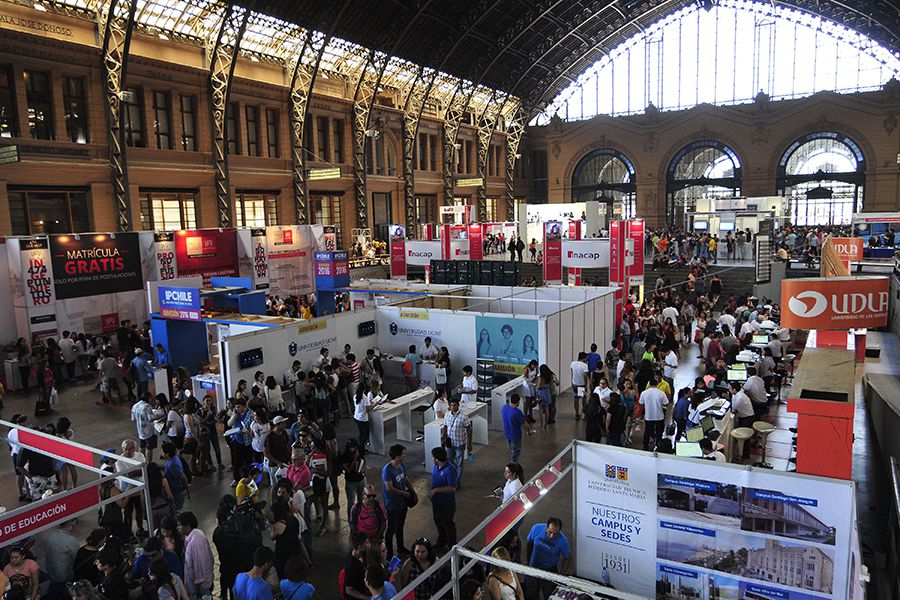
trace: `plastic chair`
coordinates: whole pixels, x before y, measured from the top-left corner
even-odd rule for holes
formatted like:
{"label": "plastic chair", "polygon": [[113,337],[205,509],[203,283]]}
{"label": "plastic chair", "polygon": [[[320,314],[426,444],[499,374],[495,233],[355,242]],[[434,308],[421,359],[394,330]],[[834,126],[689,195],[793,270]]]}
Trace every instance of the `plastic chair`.
{"label": "plastic chair", "polygon": [[763,421],[757,421],[752,424],[753,429],[760,437],[760,441],[762,448],[762,453],[760,461],[753,463],[753,466],[769,469],[774,468],[766,462],[767,450],[767,436],[776,429],[775,426],[770,423]]}
{"label": "plastic chair", "polygon": [[754,430],[747,427],[739,427],[732,430],[730,433],[731,438],[736,442],[736,448],[732,455],[732,462],[740,463],[742,459],[744,448],[747,442],[754,434]]}

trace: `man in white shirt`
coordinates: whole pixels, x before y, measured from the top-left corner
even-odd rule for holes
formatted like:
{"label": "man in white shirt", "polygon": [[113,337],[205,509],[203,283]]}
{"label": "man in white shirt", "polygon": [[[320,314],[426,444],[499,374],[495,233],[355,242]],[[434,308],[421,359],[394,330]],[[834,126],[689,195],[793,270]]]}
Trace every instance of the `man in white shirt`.
{"label": "man in white shirt", "polygon": [[329,356],[329,352],[328,348],[322,348],[320,351],[320,357],[314,362],[314,366],[319,369],[321,369],[327,364],[331,363]]}
{"label": "man in white shirt", "polygon": [[727,459],[723,453],[715,449],[713,442],[707,438],[705,438],[700,440],[699,445],[703,454],[702,459],[712,460],[716,462],[726,463]]}
{"label": "man in white shirt", "polygon": [[739,338],[744,338],[745,336],[754,332],[753,326],[749,320],[742,323],[739,334]]}
{"label": "man in white shirt", "polygon": [[784,352],[783,346],[781,342],[777,339],[776,335],[772,334],[770,336],[770,340],[767,344],[767,348],[771,350],[773,359],[777,362],[780,362],[783,356]]}
{"label": "man in white shirt", "polygon": [[419,351],[419,355],[422,360],[429,361],[435,360],[437,357],[439,352],[436,346],[432,345],[432,338],[427,336],[424,340],[424,344]]}
{"label": "man in white shirt", "polygon": [[678,324],[678,319],[679,313],[678,309],[672,306],[667,306],[662,310],[663,324],[667,318],[671,318],[673,323]]}
{"label": "man in white shirt", "polygon": [[606,377],[601,377],[599,380],[598,385],[593,391],[593,393],[597,394],[600,400],[600,403],[604,410],[608,409],[610,396],[612,391],[608,384],[608,381]]}
{"label": "man in white shirt", "polygon": [[467,365],[463,367],[463,376],[462,383],[459,389],[461,394],[461,402],[464,404],[474,402],[476,401],[478,387],[476,378],[473,374],[473,370],[471,366]]}
{"label": "man in white shirt", "polygon": [[725,325],[727,325],[729,329],[733,331],[736,320],[734,316],[730,311],[726,309],[726,312],[723,312],[718,319],[718,321],[720,328]]}
{"label": "man in white shirt", "polygon": [[69,381],[75,379],[75,368],[77,356],[76,344],[72,336],[68,331],[64,331],[61,339],[59,340],[58,345],[61,352],[66,370],[66,376]]}
{"label": "man in white shirt", "polygon": [[743,386],[743,390],[749,397],[756,410],[762,410],[768,403],[765,388],[765,384],[762,378],[757,375],[757,371],[755,367],[747,367],[747,371],[748,377]]}
{"label": "man in white shirt", "polygon": [[665,408],[668,403],[668,399],[665,393],[656,387],[660,382],[659,374],[654,374],[650,382],[650,387],[640,393],[639,402],[644,408],[644,418],[645,424],[643,440],[643,448],[646,452],[650,450],[649,441],[652,436],[656,445],[662,438],[665,420]]}
{"label": "man in white shirt", "polygon": [[743,391],[741,383],[737,381],[731,381],[730,386],[732,395],[731,402],[731,406],[732,410],[737,417],[738,427],[751,427],[755,416],[754,408],[748,395]]}
{"label": "man in white shirt", "polygon": [[674,391],[675,390],[674,379],[675,370],[678,368],[678,358],[674,350],[670,349],[664,358],[664,374],[663,379],[668,383],[670,388]]}
{"label": "man in white shirt", "polygon": [[585,397],[588,374],[587,355],[584,351],[578,353],[577,360],[573,361],[570,365],[572,376],[572,380],[573,400],[576,420],[580,420],[581,415],[584,411],[586,401]]}
{"label": "man in white shirt", "polygon": [[[294,360],[290,369],[289,369],[283,373],[283,380],[282,384],[283,390],[292,392],[292,395],[295,409],[300,406],[300,396],[298,388],[299,378],[298,374],[301,370],[301,361],[297,360]],[[296,410],[287,412],[295,413]]]}
{"label": "man in white shirt", "polygon": [[149,402],[149,394],[143,394],[133,406],[131,412],[131,420],[135,422],[138,437],[140,441],[140,449],[146,451],[147,460],[153,462],[153,452],[157,445],[157,434],[154,425],[154,420],[162,415],[153,409]]}
{"label": "man in white shirt", "polygon": [[[142,508],[142,494],[134,494],[129,497],[124,509],[124,514],[125,522],[130,529],[132,514],[136,523],[138,532],[143,534],[143,516],[145,512]],[[129,459],[143,463],[147,462],[144,454],[137,451],[138,443],[133,439],[128,438],[123,441],[121,445],[122,456]],[[124,473],[135,467],[134,466],[121,460],[117,460],[115,466],[116,473]],[[116,485],[119,490],[124,491],[130,488],[131,484],[126,483],[122,477],[118,477]],[[140,470],[129,474],[127,477],[133,479],[140,478]]]}

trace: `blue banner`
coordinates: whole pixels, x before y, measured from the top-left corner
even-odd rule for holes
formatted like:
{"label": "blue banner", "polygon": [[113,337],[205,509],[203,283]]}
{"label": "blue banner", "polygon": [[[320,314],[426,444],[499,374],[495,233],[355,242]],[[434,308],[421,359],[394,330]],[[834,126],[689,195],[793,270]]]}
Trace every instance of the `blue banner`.
{"label": "blue banner", "polygon": [[476,316],[476,349],[478,358],[491,359],[495,361],[495,373],[507,375],[520,375],[531,360],[539,361],[538,348],[538,320],[497,317]]}
{"label": "blue banner", "polygon": [[159,313],[163,318],[171,319],[197,321],[201,321],[200,298],[200,293],[198,289],[190,288],[159,286],[158,290],[159,306]]}

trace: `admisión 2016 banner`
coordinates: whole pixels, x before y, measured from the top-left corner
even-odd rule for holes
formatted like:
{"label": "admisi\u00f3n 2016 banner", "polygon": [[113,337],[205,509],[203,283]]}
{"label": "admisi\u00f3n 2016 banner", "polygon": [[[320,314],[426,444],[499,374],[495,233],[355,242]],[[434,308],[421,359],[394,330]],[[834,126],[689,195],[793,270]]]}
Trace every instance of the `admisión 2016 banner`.
{"label": "admisi\u00f3n 2016 banner", "polygon": [[580,442],[576,446],[576,575],[633,594],[665,600],[683,598],[744,598],[781,600],[848,599],[851,568],[850,552],[854,499],[852,482],[765,471],[693,459],[662,456]]}

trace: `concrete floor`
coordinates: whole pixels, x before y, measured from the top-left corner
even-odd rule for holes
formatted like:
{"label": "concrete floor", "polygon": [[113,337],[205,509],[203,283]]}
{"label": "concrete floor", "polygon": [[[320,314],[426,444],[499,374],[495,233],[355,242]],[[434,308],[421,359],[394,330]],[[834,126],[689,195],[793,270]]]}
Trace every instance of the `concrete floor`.
{"label": "concrete floor", "polygon": [[[859,508],[862,538],[869,558],[882,551],[887,542],[883,524],[886,519],[888,503],[882,465],[871,458],[876,454],[874,436],[869,434],[865,406],[861,403],[857,415],[857,439],[854,448],[854,473],[859,485]],[[127,407],[102,407],[95,404],[100,395],[90,384],[65,388],[60,394],[59,413],[52,418],[31,419],[39,426],[64,414],[72,420],[77,441],[99,448],[119,447],[122,438],[135,436]],[[460,538],[470,531],[498,506],[498,501],[489,495],[502,481],[503,466],[510,458],[501,432],[490,431],[490,445],[476,450],[475,459],[465,465],[463,490],[459,491],[456,520]],[[337,577],[348,549],[349,528],[346,519],[346,500],[342,495],[340,511],[329,511],[327,535],[313,538],[315,567],[311,581],[319,589],[321,598],[335,598]],[[528,478],[574,438],[583,438],[583,424],[574,420],[571,393],[567,392],[559,398],[557,423],[548,430],[526,438],[520,460]],[[406,463],[410,478],[423,500],[408,515],[405,538],[408,546],[418,537],[435,538],[436,534],[427,497],[430,475],[422,466],[424,449],[422,443],[409,443]],[[229,486],[231,475],[226,471],[195,479],[186,508],[197,513],[202,528],[210,535],[215,525],[215,510],[222,495],[234,492]],[[769,437],[769,460],[776,468],[787,469],[791,435],[785,429],[797,421],[781,407],[773,409],[772,420],[781,429]],[[572,521],[571,489],[566,481],[554,491],[552,501],[539,503],[529,514],[524,526],[545,520],[551,513],[563,519],[566,528]],[[858,369],[858,380],[865,370],[900,372],[900,342],[892,335],[881,336],[882,357]],[[701,370],[695,345],[683,348],[681,363],[675,377],[676,389],[690,385]],[[19,506],[12,469],[7,459],[0,462],[0,505],[11,509]],[[17,412],[33,415],[33,400],[12,392],[6,398],[3,416],[6,420]],[[380,491],[380,470],[386,458],[370,454],[368,476]],[[338,429],[339,443],[356,435],[355,425],[345,418]],[[96,524],[91,516],[80,520],[78,535],[82,537]],[[35,547],[39,557],[43,552],[43,541],[39,538]],[[633,438],[639,444],[640,429]],[[757,460],[757,449],[750,460]],[[479,548],[483,539],[476,538]],[[82,477],[93,475],[82,471]]]}

